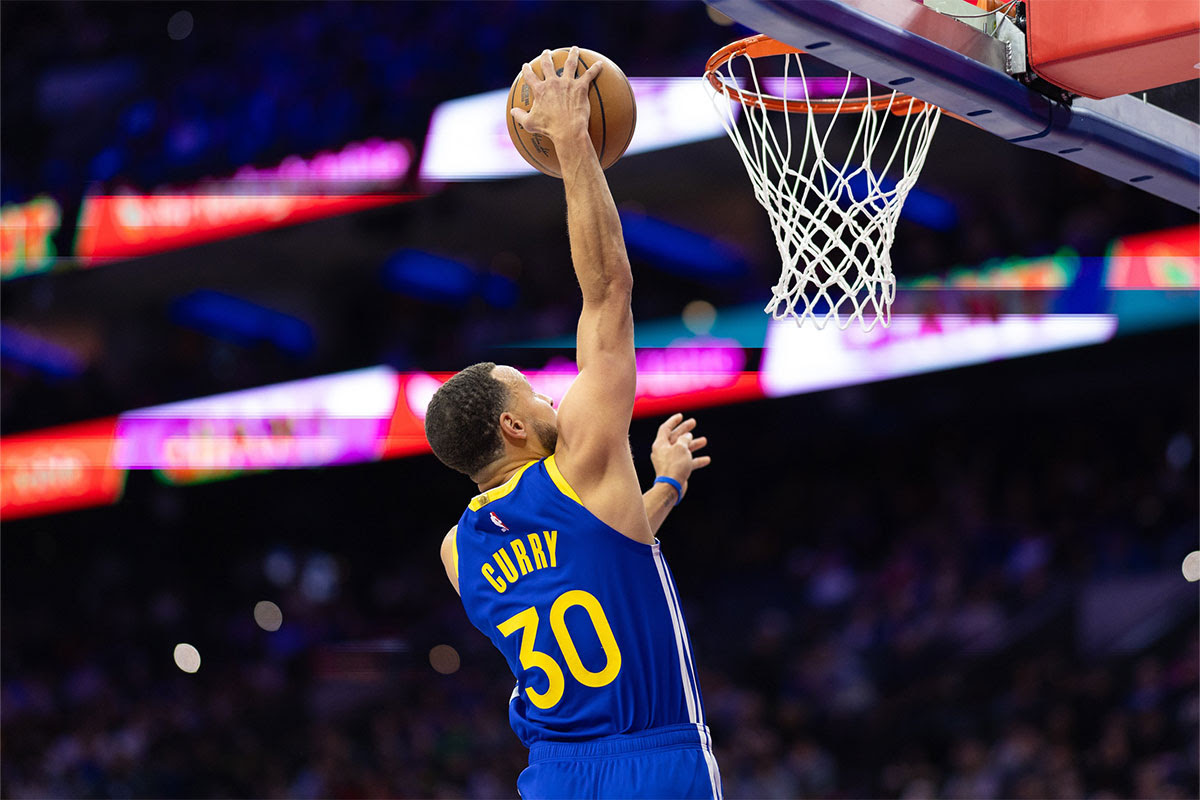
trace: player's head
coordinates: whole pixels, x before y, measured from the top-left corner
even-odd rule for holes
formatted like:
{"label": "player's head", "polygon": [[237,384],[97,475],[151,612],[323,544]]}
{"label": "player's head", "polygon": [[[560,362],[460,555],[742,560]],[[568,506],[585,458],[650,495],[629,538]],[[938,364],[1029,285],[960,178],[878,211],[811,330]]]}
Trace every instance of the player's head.
{"label": "player's head", "polygon": [[556,414],[549,397],[534,392],[526,377],[512,367],[483,362],[460,371],[439,388],[429,403],[425,420],[426,436],[436,456],[449,467],[472,477],[484,474],[489,465],[511,454],[531,458],[543,458],[553,453],[557,442]]}

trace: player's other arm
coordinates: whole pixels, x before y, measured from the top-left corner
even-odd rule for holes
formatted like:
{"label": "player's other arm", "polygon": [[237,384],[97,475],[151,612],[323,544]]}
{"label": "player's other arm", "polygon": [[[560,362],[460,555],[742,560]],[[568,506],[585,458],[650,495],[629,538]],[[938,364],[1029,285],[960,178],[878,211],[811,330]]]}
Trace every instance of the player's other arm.
{"label": "player's other arm", "polygon": [[636,384],[632,314],[630,304],[633,280],[617,211],[587,130],[589,111],[588,88],[604,64],[596,61],[582,76],[574,78],[579,52],[573,47],[560,76],[556,75],[548,50],[541,55],[544,80],[538,80],[529,65],[524,66],[525,78],[535,96],[530,112],[514,109],[514,118],[528,130],[546,133],[554,143],[563,175],[572,261],[584,300],[577,331],[577,361],[580,374],[559,406],[556,461],[563,474],[594,514],[617,530],[639,542],[654,542],[639,499],[640,491],[627,440]]}
{"label": "player's other arm", "polygon": [[456,592],[460,593],[457,569],[457,559],[456,538],[457,526],[453,526],[443,539],[440,554],[447,576]]}
{"label": "player's other arm", "polygon": [[[684,419],[682,414],[675,413],[660,425],[651,448],[651,459],[656,475],[656,481],[643,495],[643,503],[649,524],[653,533],[657,532],[668,514],[687,492],[690,478],[693,471],[707,466],[712,461],[710,456],[696,456],[695,453],[707,444],[707,438],[703,436],[696,437],[693,432],[697,424],[694,418]],[[659,482],[659,478],[670,479]]]}

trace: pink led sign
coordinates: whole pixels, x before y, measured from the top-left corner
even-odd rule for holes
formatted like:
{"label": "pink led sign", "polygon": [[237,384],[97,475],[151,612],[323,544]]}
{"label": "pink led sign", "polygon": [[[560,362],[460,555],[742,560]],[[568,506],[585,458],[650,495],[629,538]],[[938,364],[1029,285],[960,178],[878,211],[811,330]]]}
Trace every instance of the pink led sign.
{"label": "pink led sign", "polygon": [[373,139],[362,143],[352,143],[336,153],[321,153],[308,160],[296,155],[287,158],[276,167],[260,169],[248,165],[239,169],[231,180],[200,184],[200,189],[251,187],[258,191],[269,190],[287,193],[318,192],[323,188],[333,188],[340,192],[349,192],[400,181],[405,178],[413,161],[413,146],[406,141],[387,141]]}
{"label": "pink led sign", "polygon": [[131,411],[120,416],[117,428],[117,465],[129,469],[161,469],[173,480],[199,480],[235,471],[354,463],[379,459],[397,395],[397,375],[384,366]]}

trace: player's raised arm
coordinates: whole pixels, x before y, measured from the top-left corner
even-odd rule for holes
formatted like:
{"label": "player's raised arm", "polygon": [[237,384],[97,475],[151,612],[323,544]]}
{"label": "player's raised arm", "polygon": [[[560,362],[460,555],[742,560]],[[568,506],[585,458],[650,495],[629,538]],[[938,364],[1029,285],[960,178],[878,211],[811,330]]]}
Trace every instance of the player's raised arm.
{"label": "player's raised arm", "polygon": [[597,516],[633,539],[653,541],[640,503],[637,479],[627,441],[636,383],[631,301],[632,275],[617,211],[603,172],[588,135],[589,86],[604,65],[598,60],[577,78],[578,50],[572,47],[561,74],[556,76],[549,50],[541,55],[544,79],[539,80],[528,63],[522,70],[534,96],[530,112],[514,109],[513,116],[527,131],[545,133],[555,144],[565,187],[572,261],[584,300],[577,331],[577,360],[580,374],[559,407],[556,459],[563,474]]}

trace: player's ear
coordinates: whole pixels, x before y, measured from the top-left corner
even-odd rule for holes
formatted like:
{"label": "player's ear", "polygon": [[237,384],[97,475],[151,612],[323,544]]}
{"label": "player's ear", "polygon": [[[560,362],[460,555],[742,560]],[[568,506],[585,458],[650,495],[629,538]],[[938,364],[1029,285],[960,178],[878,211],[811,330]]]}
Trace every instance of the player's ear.
{"label": "player's ear", "polygon": [[506,436],[517,439],[525,439],[528,435],[528,431],[523,421],[513,415],[511,412],[505,411],[500,416],[499,420],[502,433]]}

